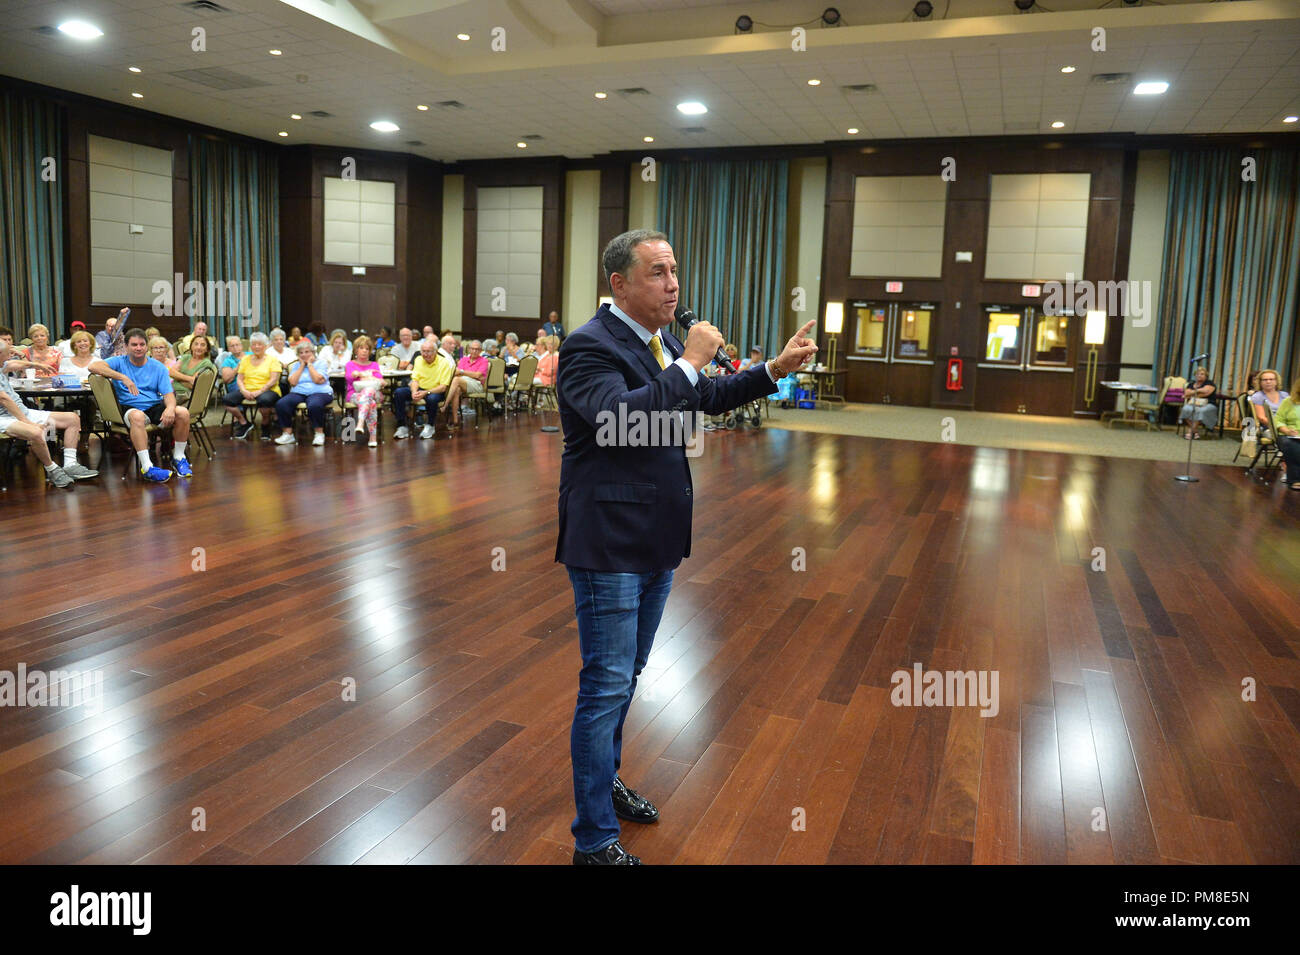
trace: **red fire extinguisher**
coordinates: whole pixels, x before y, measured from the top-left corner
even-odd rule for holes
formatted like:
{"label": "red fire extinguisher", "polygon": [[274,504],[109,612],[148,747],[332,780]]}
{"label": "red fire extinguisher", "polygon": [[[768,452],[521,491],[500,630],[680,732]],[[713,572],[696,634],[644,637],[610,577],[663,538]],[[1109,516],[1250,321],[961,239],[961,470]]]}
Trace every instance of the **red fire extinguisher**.
{"label": "red fire extinguisher", "polygon": [[947,372],[945,385],[947,390],[954,391],[958,391],[962,390],[962,359],[958,358],[950,358],[947,363]]}

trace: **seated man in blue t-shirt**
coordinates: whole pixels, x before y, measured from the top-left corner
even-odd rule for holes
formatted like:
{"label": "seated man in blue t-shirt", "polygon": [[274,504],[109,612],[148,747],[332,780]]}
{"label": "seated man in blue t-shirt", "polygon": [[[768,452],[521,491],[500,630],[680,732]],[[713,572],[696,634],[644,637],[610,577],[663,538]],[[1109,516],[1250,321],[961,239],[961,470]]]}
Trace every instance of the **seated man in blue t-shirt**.
{"label": "seated man in blue t-shirt", "polygon": [[146,480],[164,484],[171,477],[171,471],[153,465],[149,455],[147,425],[151,423],[171,430],[174,441],[171,468],[179,475],[186,478],[192,477],[192,468],[185,455],[190,426],[189,410],[176,402],[167,367],[161,362],[148,356],[145,331],[137,328],[127,332],[126,339],[127,354],[91,363],[89,371],[113,380],[117,399],[123,410],[126,423],[130,429],[131,441],[139,459],[141,474]]}

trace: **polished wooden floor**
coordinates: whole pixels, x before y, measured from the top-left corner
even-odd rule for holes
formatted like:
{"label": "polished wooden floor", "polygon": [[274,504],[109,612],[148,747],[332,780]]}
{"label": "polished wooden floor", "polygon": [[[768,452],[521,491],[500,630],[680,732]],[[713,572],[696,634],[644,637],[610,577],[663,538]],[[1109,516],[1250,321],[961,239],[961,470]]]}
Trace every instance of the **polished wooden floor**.
{"label": "polished wooden floor", "polygon": [[[1196,486],[1175,484],[1180,465],[765,430],[708,436],[696,473],[695,556],[683,565],[627,724],[623,777],[661,807],[659,825],[624,828],[625,844],[649,863],[1300,863],[1300,494],[1254,484],[1238,470],[1204,469]],[[523,418],[443,441],[284,448],[217,439],[218,459],[198,462],[192,484],[149,487],[113,472],[68,492],[42,486],[29,462],[0,508],[0,562],[5,591],[0,668],[102,670],[106,697],[100,709],[0,708],[0,863],[567,863],[571,852],[568,732],[579,664],[570,588],[553,556],[560,439]],[[918,662],[933,670],[998,670],[1000,711],[890,705],[890,674]]]}

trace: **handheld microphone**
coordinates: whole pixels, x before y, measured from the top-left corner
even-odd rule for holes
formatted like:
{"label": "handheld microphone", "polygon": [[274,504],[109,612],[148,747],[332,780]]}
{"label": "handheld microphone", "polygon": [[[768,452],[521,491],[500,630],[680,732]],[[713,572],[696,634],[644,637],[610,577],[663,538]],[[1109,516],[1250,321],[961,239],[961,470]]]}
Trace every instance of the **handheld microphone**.
{"label": "handheld microphone", "polygon": [[[679,304],[675,311],[675,318],[684,329],[688,330],[700,321],[693,311]],[[738,370],[722,348],[718,348],[714,360],[724,369],[734,373]]]}

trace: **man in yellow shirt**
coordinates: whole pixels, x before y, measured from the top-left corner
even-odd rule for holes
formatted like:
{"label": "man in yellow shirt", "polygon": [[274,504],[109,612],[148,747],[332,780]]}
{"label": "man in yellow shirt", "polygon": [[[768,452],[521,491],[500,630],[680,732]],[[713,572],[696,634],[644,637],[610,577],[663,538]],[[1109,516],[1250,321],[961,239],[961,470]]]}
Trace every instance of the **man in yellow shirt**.
{"label": "man in yellow shirt", "polygon": [[431,439],[434,435],[434,424],[439,406],[445,396],[455,372],[455,365],[438,351],[438,340],[430,337],[421,341],[419,355],[414,362],[410,384],[395,388],[393,395],[394,409],[399,426],[393,437],[400,439],[410,437],[410,432],[405,423],[408,406],[412,400],[425,402],[427,422],[420,434],[420,439]]}

